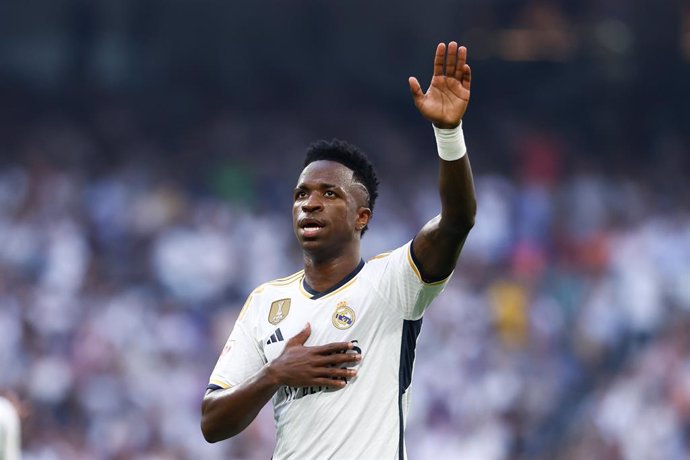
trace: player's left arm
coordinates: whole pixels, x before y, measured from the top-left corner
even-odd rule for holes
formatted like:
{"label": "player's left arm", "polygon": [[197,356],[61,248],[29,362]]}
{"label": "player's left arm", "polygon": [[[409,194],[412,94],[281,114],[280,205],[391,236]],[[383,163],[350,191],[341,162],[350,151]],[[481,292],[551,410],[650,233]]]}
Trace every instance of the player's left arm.
{"label": "player's left arm", "polygon": [[[414,240],[412,250],[424,281],[431,282],[444,279],[453,271],[466,238],[474,224],[476,204],[473,179],[468,156],[464,155],[459,159],[448,161],[440,159],[439,187],[441,200],[441,213],[429,222],[419,231]],[[429,88],[424,93],[416,77],[409,77],[409,83],[415,105],[421,114],[437,128],[452,129],[459,126],[467,108],[470,96],[471,71],[467,61],[467,49],[452,41],[446,46],[443,42],[437,46],[434,62],[433,76]]]}

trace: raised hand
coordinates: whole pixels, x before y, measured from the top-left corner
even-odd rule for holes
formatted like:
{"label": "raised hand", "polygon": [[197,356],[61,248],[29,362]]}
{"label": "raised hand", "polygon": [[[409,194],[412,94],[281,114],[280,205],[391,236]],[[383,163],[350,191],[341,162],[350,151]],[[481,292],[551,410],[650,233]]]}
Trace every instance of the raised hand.
{"label": "raised hand", "polygon": [[421,114],[439,128],[453,128],[459,124],[466,110],[470,98],[471,70],[467,62],[467,49],[453,41],[449,43],[447,47],[444,43],[439,43],[436,50],[433,75],[429,88],[424,94],[417,79],[411,76],[408,80],[415,104]]}
{"label": "raised hand", "polygon": [[348,363],[353,363],[362,359],[360,354],[354,355],[346,352],[354,347],[352,342],[339,342],[313,347],[303,346],[311,333],[311,328],[308,323],[301,332],[289,339],[281,355],[269,364],[270,372],[277,384],[295,387],[320,386],[326,386],[340,389],[346,385],[346,380],[355,377],[357,370],[349,368],[342,368],[338,366]]}

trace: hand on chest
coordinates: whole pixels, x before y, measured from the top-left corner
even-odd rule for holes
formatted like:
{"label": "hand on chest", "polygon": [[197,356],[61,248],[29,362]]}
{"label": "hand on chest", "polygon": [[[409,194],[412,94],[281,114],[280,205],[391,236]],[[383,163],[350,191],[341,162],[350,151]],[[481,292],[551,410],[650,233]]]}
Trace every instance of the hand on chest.
{"label": "hand on chest", "polygon": [[317,300],[288,298],[274,300],[270,304],[261,326],[262,347],[267,360],[270,362],[281,354],[287,341],[301,331],[307,323],[311,323],[311,334],[304,346],[313,346],[322,345],[334,342],[362,341],[362,334],[365,334],[367,327],[365,323],[371,315],[359,304],[354,299],[343,297],[337,297]]}

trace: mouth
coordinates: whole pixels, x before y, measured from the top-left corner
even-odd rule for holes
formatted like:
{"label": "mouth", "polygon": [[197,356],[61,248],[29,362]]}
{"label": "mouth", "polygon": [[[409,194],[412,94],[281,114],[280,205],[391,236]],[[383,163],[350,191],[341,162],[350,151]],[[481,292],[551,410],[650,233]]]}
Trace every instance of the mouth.
{"label": "mouth", "polygon": [[299,221],[298,226],[303,237],[305,238],[309,238],[317,236],[324,230],[325,224],[321,221],[317,219],[310,218],[306,218]]}

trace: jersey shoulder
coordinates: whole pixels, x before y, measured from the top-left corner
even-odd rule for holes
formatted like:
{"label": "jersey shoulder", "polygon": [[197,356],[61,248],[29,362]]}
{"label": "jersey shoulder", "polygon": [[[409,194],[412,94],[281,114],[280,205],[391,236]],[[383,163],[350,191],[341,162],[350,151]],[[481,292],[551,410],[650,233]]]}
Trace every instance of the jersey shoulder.
{"label": "jersey shoulder", "polygon": [[262,286],[270,285],[274,286],[278,286],[285,285],[293,283],[301,278],[304,274],[304,268],[286,277],[276,279],[266,282]]}
{"label": "jersey shoulder", "polygon": [[407,242],[401,246],[389,251],[381,253],[367,260],[367,265],[374,269],[378,269],[381,270],[386,268],[390,263],[396,264],[406,259],[409,254],[411,242]]}
{"label": "jersey shoulder", "polygon": [[243,306],[239,315],[239,319],[243,318],[249,309],[256,310],[257,307],[251,307],[255,304],[261,304],[263,299],[270,297],[280,296],[281,294],[286,293],[293,288],[295,284],[301,280],[304,274],[304,270],[301,270],[289,276],[269,281],[262,284],[257,287],[250,293]]}
{"label": "jersey shoulder", "polygon": [[301,270],[289,276],[272,280],[264,283],[255,288],[250,295],[251,296],[262,294],[267,291],[274,291],[283,289],[288,287],[300,281],[304,274],[304,270]]}
{"label": "jersey shoulder", "polygon": [[397,249],[382,253],[368,259],[363,272],[364,277],[371,284],[378,288],[381,288],[380,284],[384,278],[390,278],[390,276],[398,271],[394,268],[400,263],[400,252],[402,248],[395,248]]}
{"label": "jersey shoulder", "polygon": [[384,276],[392,281],[419,282],[424,285],[435,284],[443,284],[446,280],[433,283],[425,283],[422,277],[416,260],[412,250],[412,240],[391,251],[382,253],[369,259],[367,263],[370,277],[379,277]]}
{"label": "jersey shoulder", "polygon": [[369,259],[368,259],[367,263],[369,263],[378,260],[383,259],[390,256],[391,255],[393,251],[389,251],[382,253],[372,257]]}

